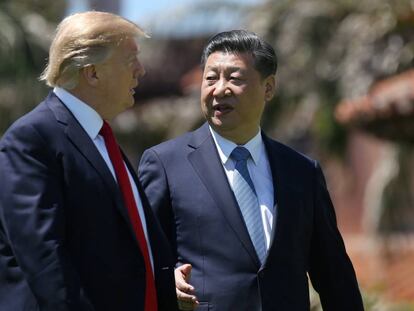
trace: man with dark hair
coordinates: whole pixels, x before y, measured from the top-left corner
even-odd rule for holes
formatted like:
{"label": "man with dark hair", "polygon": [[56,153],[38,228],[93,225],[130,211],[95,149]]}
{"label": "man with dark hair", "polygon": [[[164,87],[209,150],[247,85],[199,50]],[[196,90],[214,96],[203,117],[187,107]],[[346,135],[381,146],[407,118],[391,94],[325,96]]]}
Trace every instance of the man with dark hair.
{"label": "man with dark hair", "polygon": [[176,287],[180,308],[186,310],[251,311],[309,311],[308,275],[319,294],[325,311],[363,311],[362,301],[354,271],[337,226],[334,211],[319,164],[284,145],[271,139],[260,130],[260,122],[266,102],[271,100],[275,92],[276,55],[272,47],[256,35],[247,31],[237,30],[218,34],[211,38],[204,50],[202,61],[204,70],[201,91],[201,108],[207,122],[197,130],[151,148],[143,154],[139,168],[139,175],[153,209],[157,215],[176,255]]}
{"label": "man with dark hair", "polygon": [[138,179],[127,158],[123,155],[107,122],[134,104],[134,90],[145,71],[138,57],[139,52],[138,37],[145,35],[137,25],[115,14],[92,11],[71,15],[60,23],[50,49],[48,65],[42,77],[53,90],[45,100],[11,126],[0,141],[0,179],[2,183],[0,190],[0,311],[173,311],[178,309],[174,281],[174,262],[167,240],[153,214]]}

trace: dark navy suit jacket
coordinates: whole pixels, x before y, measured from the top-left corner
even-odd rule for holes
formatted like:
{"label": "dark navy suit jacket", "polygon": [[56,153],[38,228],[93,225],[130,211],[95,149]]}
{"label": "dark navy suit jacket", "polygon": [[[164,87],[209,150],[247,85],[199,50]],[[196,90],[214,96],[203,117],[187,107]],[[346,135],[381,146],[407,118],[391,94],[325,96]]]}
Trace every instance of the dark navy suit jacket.
{"label": "dark navy suit jacket", "polygon": [[[29,113],[14,123],[0,141],[0,311],[59,311],[63,310],[78,311],[88,310],[103,311],[144,311],[145,277],[144,262],[130,223],[120,190],[105,162],[87,134],[69,111],[52,92],[46,100]],[[153,256],[159,309],[164,311],[177,310],[173,272],[174,261],[167,240],[153,214],[136,176],[130,166],[131,173],[137,184],[143,204]]]}
{"label": "dark navy suit jacket", "polygon": [[195,131],[151,148],[143,154],[139,168],[139,175],[151,205],[158,217],[173,247],[178,263],[191,263],[193,267],[190,283],[195,287],[200,306],[198,310],[239,311],[258,311],[261,304],[263,311],[304,311],[309,309],[308,275],[319,294],[325,311],[363,311],[361,297],[352,265],[346,253],[343,241],[337,227],[335,213],[318,163],[269,138],[262,133],[272,173],[276,206],[270,248],[265,262],[261,266],[254,249],[237,203],[228,182],[209,129],[206,124]]}

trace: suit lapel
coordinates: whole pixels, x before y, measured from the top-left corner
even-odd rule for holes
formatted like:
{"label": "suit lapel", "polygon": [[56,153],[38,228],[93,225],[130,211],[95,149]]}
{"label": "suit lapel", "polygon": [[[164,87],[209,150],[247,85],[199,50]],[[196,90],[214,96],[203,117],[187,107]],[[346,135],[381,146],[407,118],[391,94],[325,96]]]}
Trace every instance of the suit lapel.
{"label": "suit lapel", "polygon": [[[150,209],[150,207],[148,201],[147,201],[145,193],[140,183],[134,168],[132,166],[128,159],[122,151],[123,159],[133,179],[139,195],[142,205],[142,207],[144,211],[147,230],[148,236],[149,234],[149,239],[152,243],[151,244],[153,251],[155,248],[156,243],[153,243],[153,242],[155,238],[153,230],[155,226],[154,225],[154,218]],[[134,232],[131,224],[130,228],[135,238],[135,234]]]}
{"label": "suit lapel", "polygon": [[297,216],[294,212],[294,210],[297,206],[297,200],[299,200],[301,196],[300,191],[296,190],[294,185],[291,182],[291,178],[284,164],[286,162],[280,152],[279,146],[262,132],[262,135],[266,150],[271,170],[274,190],[274,212],[272,231],[268,255],[276,249],[283,249],[283,243],[289,243],[290,238],[289,233],[290,222]]}
{"label": "suit lapel", "polygon": [[274,191],[274,205],[273,210],[274,212],[272,228],[272,232],[270,241],[269,252],[273,247],[274,241],[276,234],[277,229],[278,230],[278,224],[280,221],[280,213],[278,201],[279,196],[277,192],[282,191],[282,197],[284,196],[283,189],[279,189],[279,186],[283,187],[281,182],[278,181],[280,180],[279,167],[280,161],[278,161],[278,155],[276,151],[271,144],[271,140],[262,132],[262,136],[265,147],[267,154],[272,176],[273,187]]}
{"label": "suit lapel", "polygon": [[[170,246],[167,241],[160,226],[158,221],[152,211],[145,192],[133,167],[125,155],[124,153],[123,156],[124,160],[129,170],[137,188],[145,215],[146,226],[148,235],[150,242],[150,246],[154,262],[155,276],[157,280],[157,274],[162,273],[160,269],[164,271],[167,269],[169,269],[175,265],[175,261],[172,260],[172,255],[168,252],[170,252]],[[131,228],[132,231],[132,225]]]}
{"label": "suit lapel", "polygon": [[210,132],[207,124],[206,124],[193,133],[192,139],[188,146],[194,150],[188,154],[188,158],[194,169],[218,207],[221,211],[232,229],[240,240],[256,266],[260,266],[260,262],[257,255],[249,235],[241,213],[229,184],[221,162],[213,139]]}
{"label": "suit lapel", "polygon": [[58,122],[64,127],[64,131],[68,138],[77,149],[82,156],[84,156],[91,166],[101,177],[108,190],[110,192],[115,204],[127,222],[130,223],[127,211],[124,205],[122,195],[114,178],[105,161],[90,138],[73,115],[54,93],[51,92],[48,97],[47,102],[48,107],[52,110]]}

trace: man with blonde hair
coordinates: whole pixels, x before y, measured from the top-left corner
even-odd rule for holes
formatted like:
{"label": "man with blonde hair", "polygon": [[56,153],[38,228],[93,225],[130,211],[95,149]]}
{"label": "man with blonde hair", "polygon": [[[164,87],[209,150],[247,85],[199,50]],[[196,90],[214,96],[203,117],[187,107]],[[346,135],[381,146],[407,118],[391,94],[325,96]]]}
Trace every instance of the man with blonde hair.
{"label": "man with blonde hair", "polygon": [[117,15],[101,12],[86,12],[67,17],[59,25],[50,49],[48,65],[41,77],[53,90],[43,102],[12,125],[0,141],[0,177],[2,184],[0,191],[0,311],[40,310],[45,311],[81,311],[85,310],[106,311],[138,311],[177,310],[173,271],[174,263],[166,240],[148,205],[147,199],[129,162],[122,153],[107,121],[134,104],[134,90],[145,71],[138,58],[139,48],[136,38],[146,35],[137,25]]}

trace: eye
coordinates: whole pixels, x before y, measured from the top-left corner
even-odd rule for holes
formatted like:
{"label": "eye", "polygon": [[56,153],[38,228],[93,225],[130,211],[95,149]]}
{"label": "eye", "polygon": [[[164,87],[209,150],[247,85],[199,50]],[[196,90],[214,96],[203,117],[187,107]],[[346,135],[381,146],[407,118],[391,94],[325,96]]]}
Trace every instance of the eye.
{"label": "eye", "polygon": [[217,76],[215,75],[206,75],[204,79],[205,79],[207,85],[210,86],[214,84],[215,84],[215,83],[217,80]]}
{"label": "eye", "polygon": [[231,82],[232,82],[237,85],[243,83],[244,80],[242,76],[236,75],[231,75],[229,78]]}

